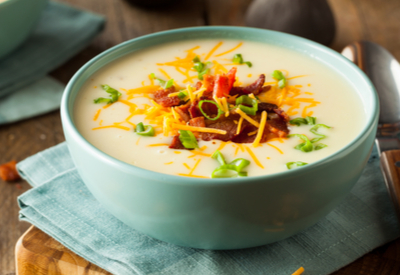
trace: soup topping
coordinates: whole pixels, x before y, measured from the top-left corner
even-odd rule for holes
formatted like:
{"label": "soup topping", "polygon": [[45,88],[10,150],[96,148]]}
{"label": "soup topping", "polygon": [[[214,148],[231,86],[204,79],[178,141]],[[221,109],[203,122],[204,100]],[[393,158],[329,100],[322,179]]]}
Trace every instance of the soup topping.
{"label": "soup topping", "polygon": [[[327,145],[319,142],[327,136],[317,131],[321,128],[330,129],[331,127],[324,124],[316,124],[316,117],[312,117],[313,112],[307,109],[317,106],[320,102],[308,97],[300,98],[301,92],[299,85],[289,86],[289,80],[300,76],[288,78],[288,72],[283,70],[275,70],[269,74],[275,81],[267,83],[265,74],[260,74],[252,84],[244,85],[236,75],[239,65],[245,65],[250,68],[254,65],[249,61],[245,61],[241,53],[234,54],[232,59],[224,59],[232,63],[224,65],[234,65],[228,70],[216,60],[208,61],[215,51],[222,45],[221,41],[203,58],[194,52],[198,47],[187,50],[187,58],[178,58],[174,61],[158,64],[158,66],[171,66],[187,78],[181,83],[177,83],[163,69],[159,67],[160,76],[153,73],[147,76],[151,85],[144,85],[144,81],[140,87],[128,90],[120,89],[126,94],[126,98],[121,97],[122,93],[106,84],[100,85],[109,96],[94,99],[94,103],[100,103],[107,104],[102,108],[107,108],[115,102],[119,102],[129,106],[131,114],[122,122],[116,122],[111,125],[103,126],[101,120],[99,126],[92,129],[96,130],[110,128],[116,128],[135,132],[138,136],[150,137],[160,135],[171,137],[170,143],[165,145],[174,150],[194,150],[196,154],[210,157],[216,160],[220,165],[211,174],[211,178],[230,177],[243,177],[248,175],[244,169],[250,164],[250,160],[243,158],[238,158],[228,162],[218,148],[211,156],[202,152],[203,148],[199,148],[198,140],[208,141],[217,140],[224,142],[230,142],[238,145],[236,150],[243,149],[240,144],[252,144],[253,148],[269,141],[290,138],[298,138],[301,142],[294,148],[303,152],[325,149]],[[317,137],[309,139],[305,134],[290,134],[290,125],[295,126],[308,125],[313,126],[308,130]],[[303,166],[308,163],[300,161],[286,162],[287,170]],[[264,167],[247,145],[245,149],[257,166]],[[137,115],[145,115],[145,122],[133,123],[129,119]],[[289,115],[298,115],[301,103],[309,104],[303,108],[302,116],[290,120]],[[151,104],[137,104],[134,99],[140,97],[148,98]],[[242,42],[236,47],[223,53],[215,55],[216,57],[228,54],[240,47]],[[290,106],[286,112],[280,107],[284,105]],[[101,109],[94,115],[94,120],[98,119]],[[267,144],[281,152],[275,145]],[[130,124],[132,128],[120,124]]]}

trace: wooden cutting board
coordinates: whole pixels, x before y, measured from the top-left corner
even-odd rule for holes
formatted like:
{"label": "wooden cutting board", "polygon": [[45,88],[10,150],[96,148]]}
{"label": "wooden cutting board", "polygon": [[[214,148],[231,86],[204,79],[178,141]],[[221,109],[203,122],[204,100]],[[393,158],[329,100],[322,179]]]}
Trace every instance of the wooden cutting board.
{"label": "wooden cutting board", "polygon": [[47,274],[58,275],[106,275],[112,275],[112,274],[80,257],[54,239],[32,225],[19,239],[16,245],[16,259],[17,275]]}

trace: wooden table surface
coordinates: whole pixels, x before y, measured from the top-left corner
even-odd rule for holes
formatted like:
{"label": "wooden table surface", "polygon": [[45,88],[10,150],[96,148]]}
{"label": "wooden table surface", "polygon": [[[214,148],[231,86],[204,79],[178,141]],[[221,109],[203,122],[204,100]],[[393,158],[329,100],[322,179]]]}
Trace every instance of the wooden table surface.
{"label": "wooden table surface", "polygon": [[[143,9],[133,6],[122,0],[60,0],[72,5],[104,15],[107,19],[106,29],[95,39],[91,45],[65,64],[50,74],[62,82],[67,83],[74,73],[86,62],[99,53],[123,41],[153,32],[183,27],[209,25],[244,25],[244,14],[251,1],[247,0],[198,0],[182,1],[177,5],[171,8],[156,11]],[[364,39],[376,42],[385,47],[400,61],[400,0],[330,0],[329,2],[334,12],[337,26],[337,32],[332,48],[339,51],[346,45],[356,40]],[[59,112],[55,111],[51,113],[16,123],[0,126],[0,164],[14,159],[19,161],[40,151],[64,141]],[[0,180],[0,275],[8,275],[15,274],[14,248],[18,238],[30,227],[28,223],[18,221],[18,207],[15,198],[30,188],[26,182],[22,181],[18,183],[7,183]],[[386,274],[400,274],[400,238],[388,244],[376,249],[353,263],[333,274],[339,275],[350,274]]]}

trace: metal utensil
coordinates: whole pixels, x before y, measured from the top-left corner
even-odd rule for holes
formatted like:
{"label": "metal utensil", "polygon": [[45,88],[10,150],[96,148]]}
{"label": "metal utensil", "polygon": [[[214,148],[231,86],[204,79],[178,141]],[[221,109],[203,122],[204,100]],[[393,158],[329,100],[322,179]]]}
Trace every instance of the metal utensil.
{"label": "metal utensil", "polygon": [[375,43],[367,41],[361,41],[348,45],[343,49],[342,54],[353,62],[362,69],[371,80],[377,90],[380,103],[380,114],[376,142],[380,156],[381,168],[389,194],[394,204],[395,210],[400,220],[400,128],[400,63],[386,49]]}

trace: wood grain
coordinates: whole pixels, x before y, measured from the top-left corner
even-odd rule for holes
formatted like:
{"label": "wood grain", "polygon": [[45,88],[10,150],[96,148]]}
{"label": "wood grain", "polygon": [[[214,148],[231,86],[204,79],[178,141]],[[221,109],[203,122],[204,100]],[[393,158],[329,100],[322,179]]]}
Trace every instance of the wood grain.
{"label": "wood grain", "polygon": [[60,275],[65,274],[84,275],[110,275],[112,274],[92,264],[88,261],[77,255],[46,234],[35,227],[31,226],[28,230],[18,241],[16,245],[16,254],[18,258],[17,265],[17,275],[42,274]]}
{"label": "wood grain", "polygon": [[[134,6],[123,0],[60,0],[63,2],[104,15],[107,19],[107,24],[103,32],[88,47],[62,66],[50,74],[65,84],[81,66],[97,54],[121,42],[141,35],[172,28],[207,25],[244,25],[244,14],[252,0],[203,0],[179,1],[177,5],[172,6],[167,9],[155,10],[142,9]],[[400,61],[400,0],[328,0],[332,8],[337,26],[337,34],[332,45],[335,50],[340,51],[346,45],[356,40],[368,39],[380,44],[388,49]],[[0,164],[14,159],[19,161],[40,151],[59,143],[64,140],[58,111],[13,124],[0,126]],[[0,179],[0,274],[8,275],[15,274],[14,248],[19,237],[29,228],[29,224],[18,221],[18,207],[16,201],[17,196],[29,189],[29,185],[22,181],[17,184],[4,183]],[[338,275],[347,275],[366,274],[383,275],[400,274],[400,240],[396,240],[369,253],[348,266],[333,274]]]}

